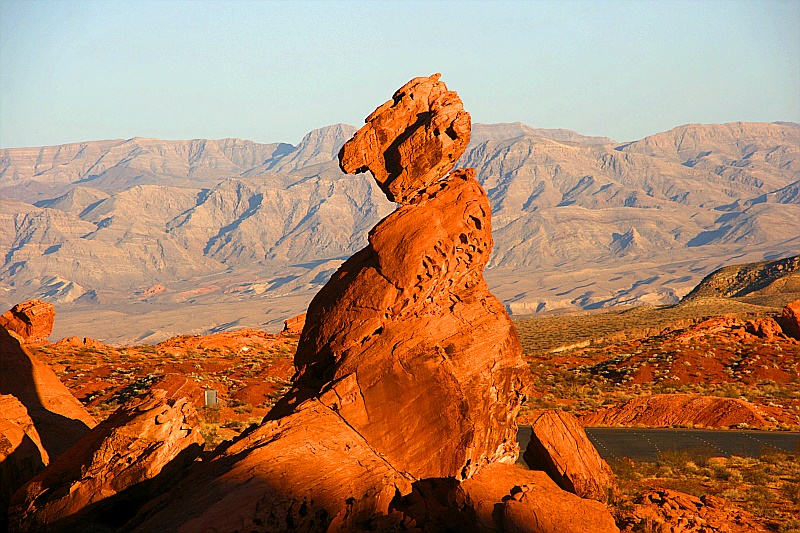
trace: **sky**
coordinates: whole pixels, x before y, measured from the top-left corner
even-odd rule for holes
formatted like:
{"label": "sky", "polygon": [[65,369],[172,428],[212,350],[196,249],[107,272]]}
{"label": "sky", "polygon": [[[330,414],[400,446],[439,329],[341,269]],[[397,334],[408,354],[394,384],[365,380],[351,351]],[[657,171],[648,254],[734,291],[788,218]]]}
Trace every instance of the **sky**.
{"label": "sky", "polygon": [[338,1],[276,2],[244,1],[136,1],[0,0],[0,148],[36,146],[137,136],[176,139],[237,137],[262,142],[297,142],[314,128],[342,122],[356,125],[410,78],[440,72],[449,88],[458,92],[475,123],[522,122],[534,127],[573,129],[583,134],[608,136],[622,142],[637,139],[684,124],[742,121],[800,121],[800,0],[736,1],[522,1],[354,2]]}

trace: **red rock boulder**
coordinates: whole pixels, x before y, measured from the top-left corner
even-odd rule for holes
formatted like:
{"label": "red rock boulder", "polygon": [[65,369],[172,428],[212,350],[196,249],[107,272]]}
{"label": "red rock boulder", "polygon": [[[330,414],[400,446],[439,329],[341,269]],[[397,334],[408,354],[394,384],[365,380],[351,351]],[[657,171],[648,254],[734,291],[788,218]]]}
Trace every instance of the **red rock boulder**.
{"label": "red rock boulder", "polygon": [[187,450],[198,453],[203,442],[195,408],[184,398],[167,400],[165,391],[158,390],[128,401],[66,452],[55,459],[48,467],[14,494],[9,514],[10,523],[15,531],[56,531],[68,529],[80,511],[123,492],[127,489],[157,476],[163,468]]}
{"label": "red rock boulder", "polygon": [[795,339],[800,340],[800,300],[797,300],[785,306],[777,320],[783,330],[784,334]]}
{"label": "red rock boulder", "polygon": [[20,339],[11,334],[4,328],[0,327],[0,394],[9,394],[17,398],[25,407],[41,438],[41,442],[51,459],[61,454],[86,434],[96,423],[80,402],[72,395],[50,367],[36,359],[22,344]]}
{"label": "red rock boulder", "polygon": [[558,487],[544,472],[524,470],[513,465],[493,464],[483,469],[472,478],[459,484],[449,496],[452,507],[459,510],[457,529],[461,531],[482,532],[549,533],[615,533],[619,531],[608,509],[597,501],[583,499]]}
{"label": "red rock boulder", "polygon": [[39,343],[46,342],[52,331],[55,315],[53,303],[33,299],[16,305],[10,310],[0,316],[0,326],[19,335],[25,343]]}
{"label": "red rock boulder", "polygon": [[41,471],[49,462],[48,454],[42,445],[37,431],[24,406],[12,395],[0,395],[0,531],[6,531],[8,526],[7,521],[7,511],[11,497],[16,490]]}
{"label": "red rock boulder", "polygon": [[440,81],[440,73],[429,77],[415,78],[396,91],[391,100],[380,106],[365,120],[366,124],[341,149],[339,156],[341,169],[348,174],[370,171],[383,191],[392,202],[405,203],[419,191],[434,183],[451,171],[469,143],[471,126],[471,120],[457,94],[448,90],[445,84]]}
{"label": "red rock boulder", "polygon": [[290,335],[297,335],[301,334],[306,320],[306,312],[291,318],[284,321],[284,328],[282,331],[282,333]]}
{"label": "red rock boulder", "polygon": [[563,489],[579,496],[604,502],[608,500],[609,495],[617,491],[614,475],[610,467],[601,457],[589,439],[579,421],[572,415],[563,411],[548,410],[539,415],[531,425],[532,435],[523,457],[526,464],[533,470],[543,470]]}

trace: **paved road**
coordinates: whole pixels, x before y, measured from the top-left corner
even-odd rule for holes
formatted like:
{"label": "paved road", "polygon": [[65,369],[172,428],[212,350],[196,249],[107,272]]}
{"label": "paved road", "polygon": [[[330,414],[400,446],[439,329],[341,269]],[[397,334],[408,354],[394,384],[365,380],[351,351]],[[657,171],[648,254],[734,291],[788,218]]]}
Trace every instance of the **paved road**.
{"label": "paved road", "polygon": [[[758,457],[762,452],[771,448],[792,452],[800,452],[800,433],[792,432],[775,432],[736,430],[651,429],[626,428],[586,428],[587,434],[603,458],[607,460],[623,457],[639,460],[655,460],[659,452],[697,448],[705,448],[715,455],[724,456],[736,455],[741,456]],[[523,452],[530,438],[531,432],[530,426],[520,426],[518,437]]]}

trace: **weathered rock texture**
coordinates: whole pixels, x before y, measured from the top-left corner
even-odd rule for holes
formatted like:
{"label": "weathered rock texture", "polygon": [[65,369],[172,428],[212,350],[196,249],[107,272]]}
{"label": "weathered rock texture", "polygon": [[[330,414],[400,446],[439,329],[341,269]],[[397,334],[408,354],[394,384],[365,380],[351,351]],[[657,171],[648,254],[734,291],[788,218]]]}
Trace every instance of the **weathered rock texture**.
{"label": "weathered rock texture", "polygon": [[448,90],[445,84],[439,80],[439,73],[429,77],[415,78],[396,91],[392,99],[376,109],[366,120],[366,124],[343,147],[339,155],[340,165],[343,171],[349,174],[370,171],[389,200],[404,204],[419,191],[439,180],[451,170],[468,145],[470,137],[471,121],[470,116],[463,108],[462,102],[456,93]]}
{"label": "weathered rock texture", "polygon": [[7,531],[7,510],[12,495],[21,486],[44,468],[49,462],[48,454],[42,446],[38,433],[27,411],[17,398],[10,395],[0,395],[0,531]]}
{"label": "weathered rock texture", "polygon": [[19,335],[26,342],[38,343],[46,342],[46,338],[51,334],[55,316],[54,304],[38,300],[30,300],[16,305],[10,310],[0,316],[0,326]]}
{"label": "weathered rock texture", "polygon": [[533,470],[543,470],[563,489],[579,496],[605,502],[616,489],[613,472],[591,443],[579,421],[572,415],[563,411],[547,410],[531,423],[532,433],[531,438],[523,456],[525,463]]}
{"label": "weathered rock texture", "polygon": [[21,343],[19,339],[0,326],[0,394],[9,394],[15,397],[25,406],[41,438],[41,442],[51,459],[61,454],[97,424],[92,417],[59,379],[51,368],[37,360]]}
{"label": "weathered rock texture", "polygon": [[494,464],[481,470],[476,476],[462,483],[452,490],[449,496],[452,506],[460,511],[457,527],[458,531],[492,532],[569,533],[610,533],[619,531],[611,515],[603,504],[592,500],[583,499],[558,487],[544,472],[523,470],[513,465]]}
{"label": "weathered rock texture", "polygon": [[522,378],[526,370],[515,330],[501,303],[490,294],[482,275],[492,247],[489,201],[470,168],[449,173],[469,140],[469,118],[456,95],[435,77],[413,79],[367,119],[367,124],[340,152],[341,167],[347,172],[370,170],[389,198],[404,204],[370,231],[369,245],[345,262],[310,304],[298,346],[294,387],[268,415],[260,427],[250,431],[133,520],[139,530],[198,531],[212,524],[221,531],[295,529],[305,531],[359,530],[376,517],[390,514],[390,504],[398,495],[411,494],[413,481],[444,477],[455,483],[496,462],[514,462],[518,454],[515,416],[524,397]]}
{"label": "weathered rock texture", "polygon": [[739,399],[687,394],[655,394],[650,396],[635,398],[619,406],[604,408],[581,418],[583,426],[634,426],[640,423],[650,427],[692,426],[714,428],[728,428],[737,426],[766,427],[775,425],[763,416],[758,407]]}
{"label": "weathered rock texture", "polygon": [[795,339],[800,340],[800,299],[787,305],[782,311],[777,320],[781,327],[784,334]]}
{"label": "weathered rock texture", "polygon": [[411,479],[438,477],[466,478],[482,465],[497,461],[514,461],[518,453],[515,416],[523,396],[521,376],[526,372],[517,335],[502,305],[490,292],[481,274],[492,248],[489,200],[469,168],[446,175],[469,140],[469,120],[458,98],[434,77],[413,79],[367,119],[367,124],[340,151],[341,167],[346,171],[369,169],[394,200],[405,204],[370,231],[369,246],[346,261],[310,304],[295,361],[298,371],[295,387],[286,404],[316,395],[370,443],[387,461]]}
{"label": "weathered rock texture", "polygon": [[254,431],[248,433],[147,508],[135,521],[139,532],[162,531],[187,532],[208,531],[212,523],[215,531],[354,531],[359,529],[358,524],[377,514],[386,514],[390,503],[397,491],[408,492],[411,485],[389,463],[375,453],[371,446],[333,411],[315,399],[307,401],[292,414],[277,421],[267,421]]}
{"label": "weathered rock texture", "polygon": [[700,498],[684,493],[667,489],[649,491],[642,495],[633,509],[625,519],[633,527],[633,531],[654,531],[690,533],[758,533],[767,531],[753,515],[712,495],[705,495]]}
{"label": "weathered rock texture", "polygon": [[11,526],[17,531],[60,531],[69,523],[69,518],[90,506],[107,499],[158,475],[163,468],[185,451],[193,449],[196,456],[203,441],[195,408],[186,398],[168,399],[165,391],[157,390],[127,402],[29,482],[14,495],[9,513]]}

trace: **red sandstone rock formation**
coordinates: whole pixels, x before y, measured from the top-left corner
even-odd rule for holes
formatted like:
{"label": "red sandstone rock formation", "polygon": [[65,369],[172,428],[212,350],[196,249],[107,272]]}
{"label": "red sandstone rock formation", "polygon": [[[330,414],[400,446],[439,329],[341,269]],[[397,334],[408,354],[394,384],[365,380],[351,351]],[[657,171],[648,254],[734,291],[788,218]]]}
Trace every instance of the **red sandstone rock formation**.
{"label": "red sandstone rock formation", "polygon": [[610,533],[619,531],[611,515],[603,504],[592,500],[583,499],[558,487],[544,472],[523,470],[513,465],[493,464],[483,469],[472,478],[459,484],[449,495],[452,506],[460,511],[458,531],[540,533]]}
{"label": "red sandstone rock formation", "polygon": [[285,405],[316,395],[358,432],[397,469],[412,479],[436,477],[467,478],[482,465],[497,461],[514,461],[517,453],[515,416],[523,397],[521,376],[527,372],[516,333],[501,303],[489,291],[482,274],[492,248],[489,201],[469,168],[446,175],[469,142],[469,119],[458,97],[434,76],[412,80],[367,119],[367,124],[340,150],[341,169],[350,172],[369,169],[391,199],[404,204],[370,231],[369,246],[346,261],[311,303],[295,360],[298,370],[296,384]]}
{"label": "red sandstone rock formation", "polygon": [[66,337],[61,339],[54,344],[57,346],[90,347],[95,348],[99,348],[105,346],[104,344],[96,340],[89,337],[82,337],[72,336],[70,337]]}
{"label": "red sandstone rock formation", "polygon": [[49,457],[42,444],[33,422],[24,406],[13,395],[0,395],[0,531],[7,531],[7,510],[11,497],[15,491],[44,468],[49,462]]}
{"label": "red sandstone rock formation", "polygon": [[752,427],[766,427],[776,425],[764,418],[755,405],[738,399],[686,394],[655,394],[650,396],[635,398],[620,406],[608,407],[580,418],[584,426],[633,426],[640,424],[650,427],[694,426],[712,428],[728,428],[742,425]]}
{"label": "red sandstone rock formation", "polygon": [[127,402],[29,482],[14,495],[9,513],[11,527],[17,531],[58,531],[69,527],[71,517],[88,507],[120,493],[158,475],[164,467],[190,447],[194,448],[195,456],[203,442],[195,408],[184,398],[168,400],[166,391],[157,390]]}
{"label": "red sandstone rock formation", "polygon": [[151,386],[151,390],[162,390],[166,392],[166,397],[174,399],[179,398],[187,398],[196,409],[205,406],[205,397],[204,390],[192,379],[180,374],[171,373],[166,375]]}
{"label": "red sandstone rock formation", "polygon": [[726,504],[723,500],[710,495],[699,498],[691,495],[668,489],[649,491],[641,496],[638,503],[626,519],[632,526],[624,531],[679,531],[683,533],[756,533],[767,531],[750,513]]}
{"label": "red sandstone rock formation", "polygon": [[800,340],[800,300],[796,300],[785,307],[778,319],[784,334],[795,339]]}
{"label": "red sandstone rock formation", "polygon": [[95,421],[58,378],[51,368],[37,360],[21,343],[19,339],[0,326],[0,394],[10,394],[20,400],[27,410],[41,438],[41,442],[51,459],[61,454],[82,437],[88,430],[96,425]]}
{"label": "red sandstone rock formation", "polygon": [[284,321],[284,328],[282,332],[286,334],[295,335],[301,334],[306,320],[306,312],[291,318]]}
{"label": "red sandstone rock formation", "polygon": [[392,528],[419,531],[417,517],[427,532],[453,527],[441,518],[452,517],[468,530],[528,531],[541,533],[618,532],[605,505],[563,491],[543,472],[526,471],[511,465],[518,455],[515,416],[524,397],[522,382],[527,370],[515,330],[501,303],[490,294],[482,275],[492,248],[490,205],[471,168],[449,173],[469,140],[469,118],[455,93],[449,92],[436,76],[412,80],[367,119],[367,124],[340,152],[341,167],[347,171],[370,170],[389,198],[404,204],[370,231],[369,246],[346,261],[310,304],[298,347],[294,386],[259,427],[245,431],[235,442],[221,448],[213,459],[196,465],[188,476],[166,493],[150,502],[126,526],[126,530],[192,532],[213,529],[219,531],[356,531]]}
{"label": "red sandstone rock formation", "polygon": [[341,169],[348,174],[370,171],[388,198],[399,203],[405,203],[419,191],[439,180],[451,170],[469,143],[471,124],[470,116],[463,108],[462,102],[456,93],[448,90],[445,84],[439,80],[439,73],[429,77],[415,78],[396,91],[391,100],[379,107],[366,119],[366,123],[342,149],[339,155]]}
{"label": "red sandstone rock formation", "polygon": [[532,429],[531,439],[523,456],[525,463],[533,470],[543,470],[563,489],[579,496],[605,502],[610,494],[617,490],[612,470],[599,454],[588,438],[579,421],[572,415],[563,411],[545,411],[536,418],[531,425]]}
{"label": "red sandstone rock formation", "polygon": [[10,310],[0,316],[0,326],[19,335],[27,343],[39,343],[46,342],[46,338],[51,334],[55,316],[54,304],[38,300],[30,300],[16,305]]}

